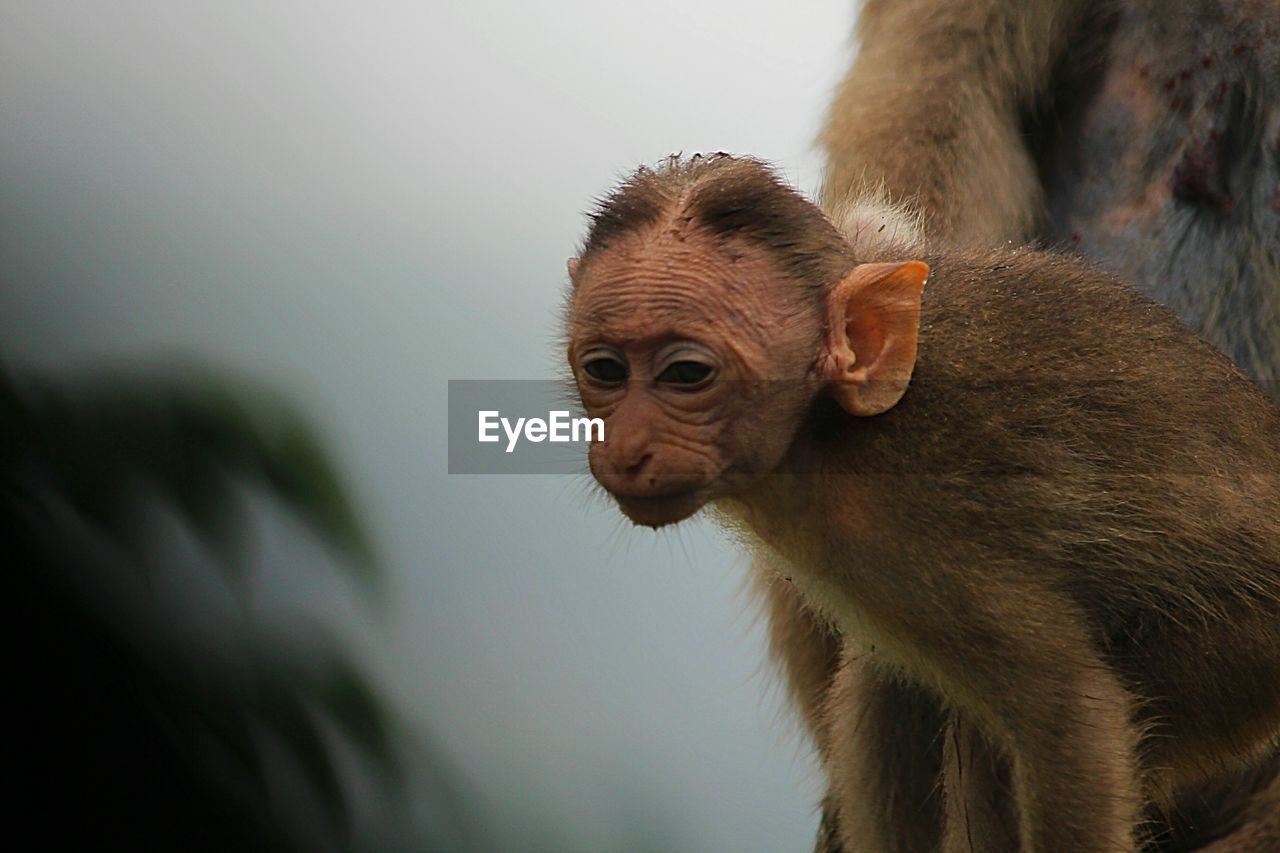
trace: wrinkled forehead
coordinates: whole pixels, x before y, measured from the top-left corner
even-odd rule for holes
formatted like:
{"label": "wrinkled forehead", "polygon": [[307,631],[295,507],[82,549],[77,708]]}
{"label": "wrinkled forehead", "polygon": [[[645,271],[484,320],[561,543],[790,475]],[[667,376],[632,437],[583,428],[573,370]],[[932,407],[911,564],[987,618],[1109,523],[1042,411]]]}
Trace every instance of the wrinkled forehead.
{"label": "wrinkled forehead", "polygon": [[697,236],[655,238],[632,238],[597,253],[582,272],[572,299],[571,332],[632,339],[663,330],[679,329],[689,331],[731,328],[739,333],[765,333],[781,300],[780,291],[785,286],[767,253],[753,246],[725,244],[708,237]]}

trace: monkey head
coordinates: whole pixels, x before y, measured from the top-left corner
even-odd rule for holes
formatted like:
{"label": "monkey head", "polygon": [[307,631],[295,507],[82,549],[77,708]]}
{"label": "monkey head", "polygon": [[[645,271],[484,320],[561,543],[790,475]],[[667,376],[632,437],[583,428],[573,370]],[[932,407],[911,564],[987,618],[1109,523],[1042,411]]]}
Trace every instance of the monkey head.
{"label": "monkey head", "polygon": [[[568,358],[586,413],[604,420],[604,438],[589,448],[590,471],[634,523],[657,528],[686,519],[710,501],[740,493],[779,467],[816,396],[831,393],[850,415],[874,415],[889,409],[902,396],[914,365],[921,289],[929,269],[923,264],[853,264],[843,241],[822,214],[753,161],[725,159],[751,169],[729,168],[726,188],[707,178],[690,187],[687,172],[668,170],[667,177],[686,182],[658,197],[654,209],[630,228],[612,228],[605,241],[594,232],[580,258],[570,262],[571,292],[567,316]],[[834,250],[832,259],[795,258],[796,245],[808,252]],[[815,281],[797,275],[797,269],[834,272],[829,280]],[[774,209],[754,212],[741,209],[742,195]],[[715,212],[728,209],[740,218],[731,228]],[[764,218],[765,234],[749,227]]]}

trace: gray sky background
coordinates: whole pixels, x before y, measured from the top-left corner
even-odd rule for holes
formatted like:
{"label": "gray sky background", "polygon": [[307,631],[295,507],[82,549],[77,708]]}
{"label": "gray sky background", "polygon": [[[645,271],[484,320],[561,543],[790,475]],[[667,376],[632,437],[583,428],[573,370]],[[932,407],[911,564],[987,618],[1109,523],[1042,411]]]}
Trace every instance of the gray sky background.
{"label": "gray sky background", "polygon": [[583,210],[628,170],[674,151],[725,150],[771,159],[803,190],[814,191],[822,164],[812,145],[824,104],[848,58],[852,0],[781,2],[343,2],[6,2],[0,3],[0,352],[12,362],[61,368],[186,352],[279,386],[309,409],[348,473],[387,558],[388,597],[381,611],[363,606],[342,583],[269,568],[273,554],[318,559],[284,519],[260,518],[263,619],[308,611],[343,627],[398,708],[435,735],[475,790],[504,849],[540,833],[595,851],[622,850],[658,816],[670,850],[808,850],[816,825],[813,759],[792,738],[765,666],[762,630],[743,588],[745,561],[706,521],[661,534],[632,529],[577,476],[449,476],[445,466],[447,379],[540,379],[560,374],[556,324],[566,260],[583,232]]}

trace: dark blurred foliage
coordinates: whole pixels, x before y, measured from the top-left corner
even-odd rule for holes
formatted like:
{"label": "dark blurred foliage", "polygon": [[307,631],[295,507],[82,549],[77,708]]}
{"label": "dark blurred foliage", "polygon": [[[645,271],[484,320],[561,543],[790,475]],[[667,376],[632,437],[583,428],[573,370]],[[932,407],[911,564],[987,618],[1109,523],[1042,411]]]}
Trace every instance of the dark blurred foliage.
{"label": "dark blurred foliage", "polygon": [[[370,686],[333,637],[322,633],[304,645],[244,638],[227,653],[211,654],[165,617],[148,585],[160,571],[148,527],[159,511],[171,514],[197,534],[232,588],[246,584],[237,548],[243,533],[246,489],[259,491],[309,524],[359,585],[377,582],[370,544],[324,451],[297,411],[266,392],[190,369],[155,376],[121,371],[61,383],[0,369],[0,522],[3,535],[3,678],[7,725],[1,731],[6,834],[39,840],[34,849],[95,849],[105,843],[135,850],[340,850],[350,846],[349,798],[340,768],[354,756],[370,771],[377,797],[396,797],[401,771],[388,714]],[[283,777],[303,791],[291,801],[274,790]]]}

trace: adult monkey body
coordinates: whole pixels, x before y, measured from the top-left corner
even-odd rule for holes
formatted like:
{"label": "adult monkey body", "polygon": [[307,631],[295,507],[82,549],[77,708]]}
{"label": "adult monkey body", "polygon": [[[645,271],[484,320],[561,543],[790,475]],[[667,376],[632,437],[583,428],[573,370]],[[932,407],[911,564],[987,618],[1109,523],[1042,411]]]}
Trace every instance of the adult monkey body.
{"label": "adult monkey body", "polygon": [[[833,708],[842,711],[843,693],[861,704],[861,715],[831,714],[825,732],[841,839],[850,850],[920,849],[938,831],[947,850],[998,849],[1005,843],[1030,851],[1128,851],[1142,840],[1144,809],[1225,770],[1242,769],[1273,745],[1280,711],[1280,409],[1169,314],[1106,276],[1073,262],[1024,251],[929,257],[933,272],[921,306],[923,263],[863,264],[824,216],[753,162],[717,156],[640,173],[602,204],[573,275],[568,354],[590,415],[605,418],[605,440],[591,446],[591,470],[635,522],[654,526],[678,522],[711,501],[781,566],[807,606],[871,652],[845,661]],[[949,781],[939,828],[915,813],[922,775],[891,736],[919,693],[946,707],[946,742],[956,757],[978,742],[980,760]],[[992,792],[1007,784],[1016,807],[1012,819]]]}

